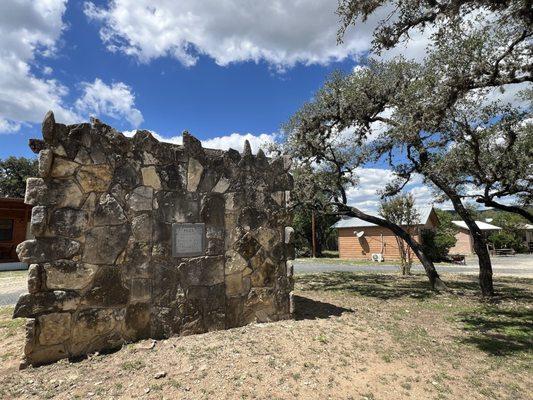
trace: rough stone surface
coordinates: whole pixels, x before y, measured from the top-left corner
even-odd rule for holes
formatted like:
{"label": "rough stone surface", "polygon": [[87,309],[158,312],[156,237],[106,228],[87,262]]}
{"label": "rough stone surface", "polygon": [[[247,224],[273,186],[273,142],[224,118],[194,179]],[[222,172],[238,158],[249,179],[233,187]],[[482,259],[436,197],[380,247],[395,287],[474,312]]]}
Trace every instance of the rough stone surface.
{"label": "rough stone surface", "polygon": [[98,268],[97,265],[83,263],[70,260],[58,260],[50,263],[44,263],[43,266],[47,288],[52,290],[61,289],[80,290],[86,287],[91,283]]}
{"label": "rough stone surface", "polygon": [[[291,310],[292,268],[288,259],[293,254],[292,231],[284,228],[292,222],[286,206],[292,186],[289,158],[269,160],[261,151],[254,155],[248,142],[242,155],[234,150],[222,151],[202,148],[201,142],[185,132],[182,146],[158,142],[149,131],[137,131],[133,138],[128,138],[97,120],[82,124],[66,125],[56,123],[50,112],[43,123],[43,140],[33,147],[40,151],[40,177],[27,180],[26,203],[34,205],[31,228],[36,238],[22,243],[17,248],[20,259],[29,263],[28,294],[21,296],[13,316],[30,318],[26,326],[25,363],[36,365],[107,349],[119,348],[123,343],[145,338],[166,338],[172,335],[186,335],[239,326],[255,321],[264,322],[289,318]],[[201,256],[176,258],[172,256],[172,225],[177,223],[201,223],[205,225],[205,251]]]}
{"label": "rough stone surface", "polygon": [[79,253],[80,246],[79,242],[59,237],[55,237],[51,238],[45,238],[33,239],[22,242],[17,247],[17,253],[21,262],[32,263],[40,263],[61,258],[63,259],[72,257]]}
{"label": "rough stone surface", "polygon": [[76,163],[60,157],[55,157],[50,175],[55,178],[64,178],[73,176],[76,170],[80,166]]}
{"label": "rough stone surface", "polygon": [[46,207],[42,206],[36,206],[32,208],[31,221],[30,230],[31,228],[31,233],[35,236],[42,236],[45,234],[47,226],[47,216]]}
{"label": "rough stone surface", "polygon": [[39,176],[43,178],[45,178],[49,176],[53,160],[53,152],[48,149],[44,149],[39,152],[38,167]]}
{"label": "rough stone surface", "polygon": [[39,328],[40,331],[39,340],[40,345],[50,345],[59,344],[69,339],[70,331],[71,313],[52,313],[50,314],[44,315],[38,318]]}

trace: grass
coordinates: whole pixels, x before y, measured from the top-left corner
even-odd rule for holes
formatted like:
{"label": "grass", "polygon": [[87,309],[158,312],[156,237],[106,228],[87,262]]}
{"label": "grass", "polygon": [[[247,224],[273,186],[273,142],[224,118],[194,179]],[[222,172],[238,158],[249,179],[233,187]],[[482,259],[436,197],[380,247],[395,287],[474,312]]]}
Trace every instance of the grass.
{"label": "grass", "polygon": [[4,279],[21,278],[25,278],[28,274],[27,270],[19,270],[15,271],[0,271],[0,281]]}

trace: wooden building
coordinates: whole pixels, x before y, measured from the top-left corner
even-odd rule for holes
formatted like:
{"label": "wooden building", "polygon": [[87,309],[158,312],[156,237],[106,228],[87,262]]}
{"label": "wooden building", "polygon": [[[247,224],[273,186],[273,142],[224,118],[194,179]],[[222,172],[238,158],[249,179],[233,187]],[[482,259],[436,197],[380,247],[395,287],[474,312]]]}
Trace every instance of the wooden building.
{"label": "wooden building", "polygon": [[0,263],[19,261],[16,252],[16,246],[25,240],[29,237],[29,224],[31,216],[31,206],[25,204],[23,199],[15,198],[0,198]]}
{"label": "wooden building", "polygon": [[[451,222],[459,229],[455,236],[457,240],[456,244],[449,250],[449,254],[455,254],[470,255],[474,254],[473,243],[473,239],[467,226],[465,222],[461,220],[456,220]],[[477,225],[483,233],[483,235],[487,238],[494,232],[502,229],[497,226],[481,221],[475,221]]]}
{"label": "wooden building", "polygon": [[[356,218],[343,218],[332,226],[338,229],[338,241],[339,257],[349,259],[372,260],[372,254],[381,254],[384,261],[391,260],[398,260],[401,258],[398,244],[395,235],[390,230]],[[423,230],[434,230],[438,223],[438,218],[432,206],[421,208],[418,209],[420,223],[412,226],[403,226],[412,235],[415,240],[420,241],[420,235]]]}

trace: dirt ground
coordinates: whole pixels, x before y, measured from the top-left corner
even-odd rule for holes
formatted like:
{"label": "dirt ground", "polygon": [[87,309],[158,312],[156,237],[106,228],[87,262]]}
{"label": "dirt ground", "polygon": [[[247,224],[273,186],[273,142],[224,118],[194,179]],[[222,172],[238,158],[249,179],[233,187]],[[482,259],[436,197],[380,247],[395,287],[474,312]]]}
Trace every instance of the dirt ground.
{"label": "dirt ground", "polygon": [[533,376],[532,372],[533,314],[531,303],[533,296],[533,280],[521,278],[499,278],[495,284],[500,296],[490,304],[477,298],[477,284],[472,276],[444,275],[453,293],[437,294],[429,290],[424,276],[401,278],[394,274],[339,273],[298,275],[295,320],[246,326],[241,328],[155,342],[147,341],[127,345],[112,354],[98,354],[77,362],[62,361],[52,365],[18,371],[18,359],[22,349],[24,320],[10,320],[11,307],[0,308],[0,398],[108,399],[112,398],[171,399],[495,399],[532,399]]}

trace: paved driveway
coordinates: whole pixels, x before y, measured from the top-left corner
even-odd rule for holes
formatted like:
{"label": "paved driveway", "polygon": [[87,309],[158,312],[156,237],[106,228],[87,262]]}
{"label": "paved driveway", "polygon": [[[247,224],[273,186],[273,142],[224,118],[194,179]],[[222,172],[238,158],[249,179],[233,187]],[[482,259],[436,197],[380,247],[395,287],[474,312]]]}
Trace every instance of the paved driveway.
{"label": "paved driveway", "polygon": [[[296,259],[294,265],[295,273],[309,273],[339,271],[352,272],[356,271],[365,272],[398,272],[399,265],[394,265],[368,262],[368,264],[363,264],[359,262],[351,263],[347,260],[329,259]],[[493,270],[494,275],[508,275],[533,278],[533,254],[529,255],[520,255],[505,257],[496,257],[492,258]],[[436,264],[437,271],[445,273],[476,274],[479,272],[477,259],[473,257],[469,257],[464,265]],[[412,269],[413,272],[424,272],[423,267],[419,264],[415,264]]]}
{"label": "paved driveway", "polygon": [[0,271],[0,306],[12,305],[16,303],[20,295],[27,292],[27,271]]}

